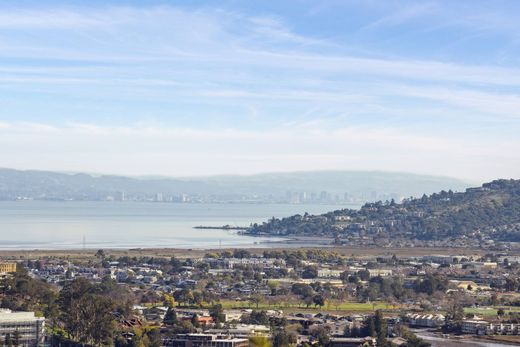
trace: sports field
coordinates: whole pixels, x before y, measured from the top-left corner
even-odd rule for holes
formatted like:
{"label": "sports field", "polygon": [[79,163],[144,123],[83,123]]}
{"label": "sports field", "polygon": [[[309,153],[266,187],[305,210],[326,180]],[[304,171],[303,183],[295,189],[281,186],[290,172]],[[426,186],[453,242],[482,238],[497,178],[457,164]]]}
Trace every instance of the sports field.
{"label": "sports field", "polygon": [[399,310],[401,307],[385,302],[376,302],[366,303],[350,302],[346,301],[339,304],[327,303],[323,307],[311,305],[308,307],[302,303],[301,304],[280,302],[275,304],[263,302],[258,303],[258,304],[245,301],[225,300],[220,301],[224,309],[244,309],[244,308],[269,310],[278,309],[286,311],[298,310],[321,311],[319,312],[328,311],[355,312],[368,312],[380,309],[383,310]]}

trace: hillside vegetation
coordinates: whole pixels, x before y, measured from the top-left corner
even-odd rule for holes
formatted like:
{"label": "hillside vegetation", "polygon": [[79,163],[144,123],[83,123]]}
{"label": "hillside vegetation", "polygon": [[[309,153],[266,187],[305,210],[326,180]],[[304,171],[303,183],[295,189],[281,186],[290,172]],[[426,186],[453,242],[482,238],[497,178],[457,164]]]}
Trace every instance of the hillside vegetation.
{"label": "hillside vegetation", "polygon": [[344,209],[316,216],[306,214],[271,220],[259,225],[252,225],[249,234],[327,236],[339,238],[365,238],[369,237],[429,240],[441,240],[452,238],[476,238],[481,240],[520,241],[520,180],[497,180],[475,188],[468,188],[465,192],[457,193],[446,191],[414,199],[408,199],[399,204],[393,201],[368,203],[358,210]]}

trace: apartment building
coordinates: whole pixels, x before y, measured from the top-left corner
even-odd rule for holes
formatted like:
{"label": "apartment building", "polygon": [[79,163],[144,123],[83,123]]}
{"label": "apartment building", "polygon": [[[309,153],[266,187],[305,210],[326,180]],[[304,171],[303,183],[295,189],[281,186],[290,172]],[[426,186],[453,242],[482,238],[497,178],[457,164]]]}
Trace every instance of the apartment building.
{"label": "apartment building", "polygon": [[441,314],[422,314],[410,313],[406,315],[406,319],[411,326],[419,327],[423,327],[436,328],[441,327],[445,322],[445,316]]}
{"label": "apartment building", "polygon": [[8,334],[13,338],[18,332],[19,338],[19,346],[24,347],[34,347],[43,345],[44,341],[44,335],[45,319],[41,317],[36,317],[34,312],[13,312],[7,309],[0,309],[0,337],[4,342],[6,334]]}
{"label": "apartment building", "polygon": [[0,274],[12,273],[16,272],[16,263],[12,262],[0,262]]}
{"label": "apartment building", "polygon": [[492,335],[496,334],[503,335],[518,335],[520,332],[520,324],[506,323],[494,323],[481,320],[466,320],[462,322],[462,332],[467,334],[480,335]]}

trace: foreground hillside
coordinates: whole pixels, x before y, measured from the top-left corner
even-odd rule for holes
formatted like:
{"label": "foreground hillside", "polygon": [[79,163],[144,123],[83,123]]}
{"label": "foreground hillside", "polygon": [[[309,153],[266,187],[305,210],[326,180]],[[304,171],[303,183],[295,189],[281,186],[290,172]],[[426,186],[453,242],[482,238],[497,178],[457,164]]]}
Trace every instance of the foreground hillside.
{"label": "foreground hillside", "polygon": [[281,219],[273,219],[261,225],[254,225],[248,232],[252,234],[323,236],[335,237],[338,242],[343,240],[360,242],[366,240],[382,242],[400,240],[452,240],[471,239],[481,242],[506,241],[520,241],[520,180],[498,180],[484,184],[478,188],[470,188],[458,194],[451,191],[444,191],[420,198],[406,200],[400,204],[393,202],[379,202],[366,204],[359,210],[344,209],[317,216],[305,215],[297,215]]}

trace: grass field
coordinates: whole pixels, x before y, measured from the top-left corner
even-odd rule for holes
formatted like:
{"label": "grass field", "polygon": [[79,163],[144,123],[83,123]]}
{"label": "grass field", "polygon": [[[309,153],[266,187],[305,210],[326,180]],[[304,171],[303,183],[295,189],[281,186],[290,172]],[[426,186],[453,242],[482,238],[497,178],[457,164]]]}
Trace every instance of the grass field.
{"label": "grass field", "polygon": [[496,316],[497,314],[498,309],[502,308],[507,316],[509,312],[519,312],[520,314],[520,307],[510,306],[495,306],[493,307],[487,307],[469,308],[465,308],[464,311],[466,313],[472,313],[478,316],[482,316],[487,317]]}
{"label": "grass field", "polygon": [[[399,310],[400,306],[394,306],[388,303],[384,302],[361,303],[353,302],[344,302],[338,305],[331,304],[327,304],[322,307],[312,305],[307,308],[305,305],[292,304],[286,303],[277,304],[275,305],[262,302],[258,304],[258,308],[263,310],[274,309],[278,309],[286,311],[304,310],[315,311],[328,311],[332,312],[336,311],[347,312],[368,312],[380,309],[383,310]],[[247,308],[256,309],[257,305],[245,301],[225,300],[220,301],[224,309],[232,309]]]}
{"label": "grass field", "polygon": [[[327,247],[326,251],[335,252],[344,256],[353,256],[364,258],[387,255],[408,256],[418,256],[434,254],[457,255],[471,255],[486,254],[482,249],[438,248],[423,248],[419,247],[407,248],[389,248],[367,247]],[[168,258],[172,256],[180,258],[196,258],[203,257],[206,253],[217,252],[228,250],[232,251],[237,248],[219,249],[186,249],[164,248],[122,249],[113,249],[107,248],[104,253],[117,257],[121,256],[140,257],[144,256]],[[92,249],[80,250],[75,249],[71,250],[0,250],[0,258],[11,260],[24,259],[42,259],[47,258],[75,260],[84,260],[95,259],[96,249]],[[267,248],[257,248],[247,249],[253,254],[258,255],[262,255],[264,250],[295,250],[292,248],[288,248],[281,244],[279,246]],[[313,249],[317,248],[310,245],[307,247],[302,247],[301,250]]]}

